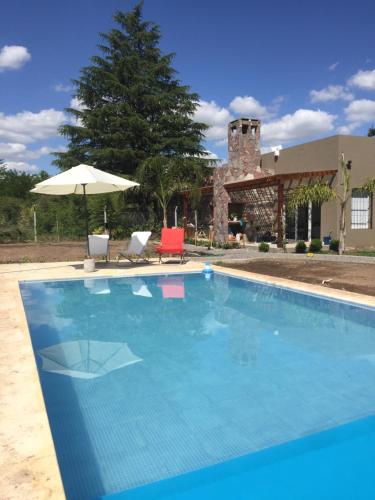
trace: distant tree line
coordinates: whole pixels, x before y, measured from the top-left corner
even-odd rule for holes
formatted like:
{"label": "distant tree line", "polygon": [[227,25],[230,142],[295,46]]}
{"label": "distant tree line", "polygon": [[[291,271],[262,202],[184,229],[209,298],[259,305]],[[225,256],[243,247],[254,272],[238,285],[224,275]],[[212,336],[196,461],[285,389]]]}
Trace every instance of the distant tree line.
{"label": "distant tree line", "polygon": [[[85,233],[83,200],[81,196],[57,196],[37,195],[29,192],[35,185],[48,177],[47,173],[43,171],[37,174],[31,174],[7,169],[4,163],[0,161],[0,243],[34,240],[34,210],[36,214],[37,241],[79,240],[83,239]],[[128,191],[124,193],[115,193],[107,195],[88,196],[88,205],[90,217],[90,231],[94,233],[102,233],[104,229],[104,210],[106,211],[108,228],[113,238],[120,239],[127,237],[135,230],[149,228],[154,231],[160,230],[162,218],[162,212],[153,199],[150,204],[140,205],[138,192]]]}

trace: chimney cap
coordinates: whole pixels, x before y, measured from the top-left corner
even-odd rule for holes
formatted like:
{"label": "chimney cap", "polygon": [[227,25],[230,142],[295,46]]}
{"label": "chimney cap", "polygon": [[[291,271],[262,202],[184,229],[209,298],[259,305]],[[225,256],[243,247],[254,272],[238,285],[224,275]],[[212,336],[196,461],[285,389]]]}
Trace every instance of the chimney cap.
{"label": "chimney cap", "polygon": [[234,123],[243,121],[246,122],[251,122],[260,123],[260,121],[259,119],[251,118],[246,118],[242,117],[231,121],[230,124],[234,124]]}

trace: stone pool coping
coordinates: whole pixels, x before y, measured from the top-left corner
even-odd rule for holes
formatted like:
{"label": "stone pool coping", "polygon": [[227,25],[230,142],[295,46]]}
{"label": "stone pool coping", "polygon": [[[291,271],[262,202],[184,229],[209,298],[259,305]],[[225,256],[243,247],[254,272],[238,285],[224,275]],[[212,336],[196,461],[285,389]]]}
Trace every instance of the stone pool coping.
{"label": "stone pool coping", "polygon": [[[81,263],[5,264],[0,266],[0,333],[1,337],[0,350],[0,465],[2,473],[0,477],[0,497],[5,500],[14,499],[61,499],[65,497],[39,380],[23,305],[19,287],[19,281],[28,280],[44,280],[157,274],[200,271],[204,265],[200,262],[189,262],[182,266],[178,264],[159,264],[155,261],[150,265],[103,265],[94,273],[84,273]],[[272,277],[235,269],[212,266],[220,273],[270,284],[372,307],[375,307],[375,297],[337,290],[317,285],[312,285],[281,278]]]}

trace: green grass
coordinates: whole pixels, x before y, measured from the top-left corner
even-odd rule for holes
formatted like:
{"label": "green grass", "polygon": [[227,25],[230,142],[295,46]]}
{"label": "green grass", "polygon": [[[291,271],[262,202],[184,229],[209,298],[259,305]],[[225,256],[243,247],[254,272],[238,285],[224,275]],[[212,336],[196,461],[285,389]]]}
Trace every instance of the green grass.
{"label": "green grass", "polygon": [[354,251],[346,252],[346,255],[365,256],[368,257],[375,257],[375,250],[357,250],[359,251]]}

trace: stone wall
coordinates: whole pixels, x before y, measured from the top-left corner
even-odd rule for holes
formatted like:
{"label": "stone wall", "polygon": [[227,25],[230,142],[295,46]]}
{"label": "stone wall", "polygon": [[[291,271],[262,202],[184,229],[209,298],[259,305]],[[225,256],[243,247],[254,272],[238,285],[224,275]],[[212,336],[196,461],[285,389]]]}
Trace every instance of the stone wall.
{"label": "stone wall", "polygon": [[[213,181],[214,187],[213,203],[214,215],[214,226],[215,240],[222,242],[227,241],[228,233],[228,205],[231,201],[230,195],[225,188],[226,184],[260,178],[273,174],[274,172],[270,170],[262,170],[260,158],[260,120],[247,119],[241,118],[228,124],[228,164],[214,169]],[[246,203],[245,199],[242,203]]]}

